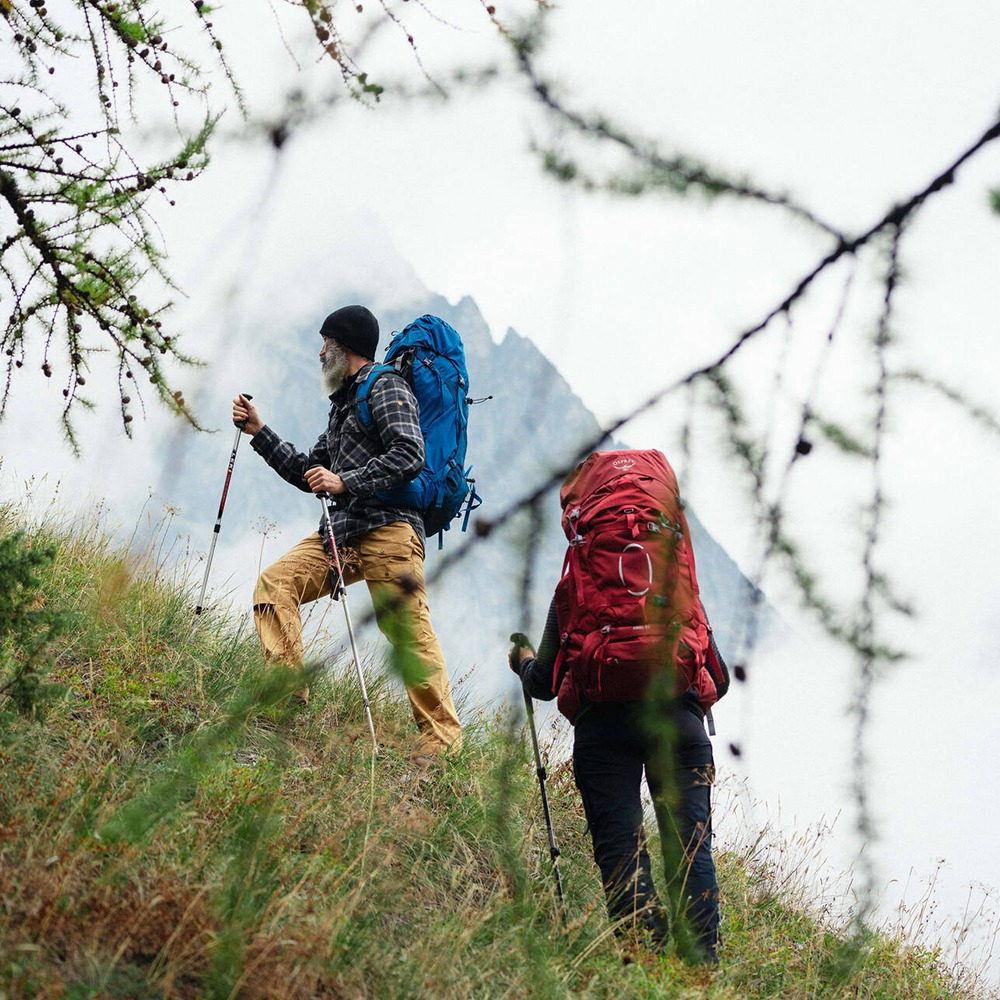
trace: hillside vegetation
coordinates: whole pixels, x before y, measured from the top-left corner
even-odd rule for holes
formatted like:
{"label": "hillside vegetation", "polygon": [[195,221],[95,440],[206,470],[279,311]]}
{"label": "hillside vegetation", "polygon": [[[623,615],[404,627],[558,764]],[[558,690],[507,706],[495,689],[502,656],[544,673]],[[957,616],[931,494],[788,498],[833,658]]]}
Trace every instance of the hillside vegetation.
{"label": "hillside vegetation", "polygon": [[414,731],[406,699],[375,662],[365,664],[381,753],[374,759],[357,683],[349,663],[308,676],[313,698],[305,708],[295,697],[303,675],[267,669],[248,627],[207,614],[193,634],[192,589],[151,550],[138,556],[114,545],[100,525],[68,533],[28,524],[16,508],[0,508],[0,887],[0,997],[129,998],[823,997],[912,998],[984,996],[930,954],[878,933],[860,940],[810,914],[797,896],[784,896],[760,852],[719,853],[725,935],[721,967],[715,972],[688,968],[671,955],[656,956],[611,934],[570,771],[559,767],[548,781],[566,891],[567,925],[560,920],[534,768],[522,721],[512,714],[464,714],[466,747],[440,773],[414,774],[408,762]]}

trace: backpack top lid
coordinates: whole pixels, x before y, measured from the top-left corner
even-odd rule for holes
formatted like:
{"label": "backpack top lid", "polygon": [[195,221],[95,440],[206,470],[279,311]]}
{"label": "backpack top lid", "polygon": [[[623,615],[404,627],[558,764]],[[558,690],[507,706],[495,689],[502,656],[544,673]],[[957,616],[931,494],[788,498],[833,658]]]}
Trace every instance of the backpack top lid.
{"label": "backpack top lid", "polygon": [[566,477],[560,490],[560,501],[563,513],[562,522],[567,537],[572,541],[581,526],[585,525],[588,509],[594,504],[605,505],[609,495],[626,483],[648,496],[652,506],[677,505],[679,501],[679,492],[675,473],[663,453],[655,449],[596,451],[582,462]]}
{"label": "backpack top lid", "polygon": [[434,354],[447,358],[457,366],[466,386],[468,386],[468,376],[463,343],[457,331],[444,320],[431,314],[425,314],[414,320],[401,331],[394,335],[386,350],[385,362],[390,363],[407,350],[415,348],[421,348]]}

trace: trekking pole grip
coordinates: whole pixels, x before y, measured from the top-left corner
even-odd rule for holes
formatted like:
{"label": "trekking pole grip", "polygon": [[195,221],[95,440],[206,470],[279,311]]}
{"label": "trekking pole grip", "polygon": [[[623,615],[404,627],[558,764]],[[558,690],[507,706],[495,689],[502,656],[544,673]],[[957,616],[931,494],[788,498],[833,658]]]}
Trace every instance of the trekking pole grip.
{"label": "trekking pole grip", "polygon": [[[252,400],[254,397],[249,393],[244,392],[240,392],[240,397],[248,401]],[[242,431],[245,427],[246,420],[242,420],[244,421],[235,422],[235,425]]]}
{"label": "trekking pole grip", "polygon": [[525,648],[534,652],[534,649],[530,641],[524,633],[520,632],[512,632],[509,637],[509,642],[515,647],[515,651],[519,654],[520,649]]}

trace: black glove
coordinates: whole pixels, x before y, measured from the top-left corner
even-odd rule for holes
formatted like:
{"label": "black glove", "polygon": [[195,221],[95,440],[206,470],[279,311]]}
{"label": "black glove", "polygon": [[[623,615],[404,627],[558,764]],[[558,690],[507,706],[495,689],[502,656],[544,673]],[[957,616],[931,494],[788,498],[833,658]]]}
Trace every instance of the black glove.
{"label": "black glove", "polygon": [[523,649],[528,649],[533,657],[535,653],[534,647],[523,633],[515,632],[510,635],[510,641],[512,645],[508,655],[508,660],[511,670],[520,677],[523,660],[521,654]]}

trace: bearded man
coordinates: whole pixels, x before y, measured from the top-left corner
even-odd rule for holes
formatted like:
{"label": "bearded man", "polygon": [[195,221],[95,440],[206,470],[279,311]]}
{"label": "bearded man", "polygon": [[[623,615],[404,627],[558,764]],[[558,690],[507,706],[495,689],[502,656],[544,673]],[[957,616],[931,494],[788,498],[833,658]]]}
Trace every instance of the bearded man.
{"label": "bearded man", "polygon": [[[461,745],[461,727],[453,702],[446,665],[429,617],[424,575],[424,532],[421,512],[380,502],[374,494],[412,479],[424,466],[424,448],[416,400],[406,380],[392,371],[376,378],[367,397],[375,426],[367,430],[361,425],[355,404],[355,385],[369,375],[380,332],[375,316],[365,306],[348,305],[328,315],[320,328],[322,377],[331,405],[327,428],[306,455],[265,424],[256,407],[242,394],[233,401],[233,421],[251,436],[251,445],[283,479],[305,492],[332,494],[337,501],[331,524],[347,585],[364,579],[371,594],[379,627],[400,654],[417,659],[424,677],[406,688],[419,733],[413,762],[425,766]],[[331,594],[331,564],[323,522],[319,531],[304,539],[261,574],[254,592],[254,619],[265,657],[292,666],[303,663],[301,605]]]}

